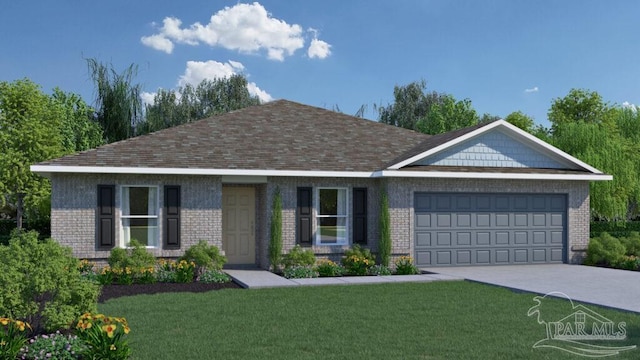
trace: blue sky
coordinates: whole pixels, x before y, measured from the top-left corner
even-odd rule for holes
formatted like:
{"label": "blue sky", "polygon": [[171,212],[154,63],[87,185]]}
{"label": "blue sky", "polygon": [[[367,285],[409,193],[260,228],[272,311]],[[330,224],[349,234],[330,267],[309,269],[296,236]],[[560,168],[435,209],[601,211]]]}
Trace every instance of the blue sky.
{"label": "blue sky", "polygon": [[331,108],[336,105],[345,112],[353,115],[362,104],[368,105],[367,118],[377,119],[372,104],[386,105],[393,100],[393,87],[424,79],[429,90],[450,93],[458,99],[469,98],[478,112],[502,116],[519,110],[533,117],[537,123],[548,125],[546,114],[553,99],[565,96],[572,87],[598,91],[608,102],[640,104],[640,1],[596,1],[581,0],[419,1],[330,0],[237,2],[233,1],[67,1],[3,1],[0,16],[0,81],[11,81],[26,77],[41,85],[46,93],[56,86],[65,91],[78,93],[90,104],[94,98],[93,85],[89,78],[84,57],[112,63],[119,71],[132,63],[139,64],[138,80],[149,95],[161,87],[169,89],[207,77],[243,72],[252,85],[251,91],[266,99],[287,99],[316,106]]}

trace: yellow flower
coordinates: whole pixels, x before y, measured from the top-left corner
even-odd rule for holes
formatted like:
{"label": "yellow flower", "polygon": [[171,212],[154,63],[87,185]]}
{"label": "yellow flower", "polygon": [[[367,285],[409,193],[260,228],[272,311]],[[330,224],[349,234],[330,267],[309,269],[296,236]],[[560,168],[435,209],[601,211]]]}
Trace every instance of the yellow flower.
{"label": "yellow flower", "polygon": [[110,345],[110,350],[113,351],[117,350],[116,349],[116,346],[113,344]]}
{"label": "yellow flower", "polygon": [[6,318],[0,318],[0,324],[4,326],[8,325],[8,324],[10,321],[10,319]]}
{"label": "yellow flower", "polygon": [[116,326],[111,324],[107,325],[103,325],[102,327],[102,330],[106,332],[108,337],[111,338],[113,338],[114,334],[115,329],[116,331]]}
{"label": "yellow flower", "polygon": [[3,340],[1,341],[0,342],[0,346],[5,346],[6,344],[7,343]]}
{"label": "yellow flower", "polygon": [[129,327],[125,325],[123,328],[124,328],[124,334],[129,334],[130,330],[130,329]]}

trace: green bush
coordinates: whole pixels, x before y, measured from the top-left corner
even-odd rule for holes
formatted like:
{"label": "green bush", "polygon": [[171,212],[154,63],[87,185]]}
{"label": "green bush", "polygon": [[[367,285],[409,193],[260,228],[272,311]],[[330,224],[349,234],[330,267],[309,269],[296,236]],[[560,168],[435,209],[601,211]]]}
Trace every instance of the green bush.
{"label": "green bush", "polygon": [[350,249],[346,250],[343,257],[341,261],[346,271],[346,274],[351,275],[359,276],[363,275],[367,275],[369,269],[375,265],[375,260],[369,249],[363,249],[360,245],[356,244]]}
{"label": "green bush", "polygon": [[278,271],[282,256],[283,243],[282,236],[282,202],[279,189],[277,189],[274,196],[272,207],[272,212],[270,233],[269,254],[269,260],[274,272]]}
{"label": "green bush", "polygon": [[202,274],[206,270],[221,270],[223,266],[227,261],[227,259],[224,255],[220,254],[220,251],[218,247],[213,245],[209,245],[206,241],[200,240],[197,244],[190,247],[186,250],[184,255],[178,260],[184,260],[187,262],[192,262],[196,265],[198,274]]}
{"label": "green bush", "polygon": [[603,232],[597,237],[590,239],[587,251],[587,255],[584,263],[587,265],[610,266],[615,267],[622,259],[626,251],[625,246],[617,239],[605,232]]}
{"label": "green bush", "polygon": [[316,266],[316,270],[320,277],[337,277],[342,276],[345,271],[341,265],[334,262],[330,260],[320,260]]}
{"label": "green bush", "polygon": [[392,272],[390,268],[384,265],[380,264],[379,265],[375,265],[369,268],[368,270],[368,274],[370,275],[377,276],[381,276],[392,275]]}
{"label": "green bush", "polygon": [[22,350],[20,359],[35,360],[42,359],[71,360],[80,359],[81,354],[85,348],[83,341],[75,335],[68,334],[64,335],[58,331],[53,334],[35,336]]}
{"label": "green bush", "polygon": [[116,248],[112,249],[108,260],[109,266],[113,269],[124,269],[129,268],[132,270],[140,270],[138,269],[153,267],[156,261],[155,256],[146,250],[145,246],[133,238],[130,242],[130,246],[128,249]]}
{"label": "green bush", "polygon": [[78,269],[79,261],[73,257],[70,249],[62,246],[50,239],[39,242],[37,232],[22,232],[14,231],[7,246],[0,246],[0,314],[16,319],[23,319],[31,324],[36,334],[68,327],[82,312],[95,311],[99,290],[99,286],[82,277]]}
{"label": "green bush", "polygon": [[380,237],[379,250],[378,252],[380,263],[386,267],[388,267],[390,262],[392,245],[391,242],[391,236],[390,217],[388,199],[386,192],[383,191],[381,197],[380,220]]}
{"label": "green bush", "polygon": [[396,275],[412,275],[420,273],[419,269],[413,264],[413,258],[406,256],[402,256],[395,261],[396,271]]}
{"label": "green bush", "polygon": [[226,283],[231,281],[231,278],[225,273],[219,270],[206,270],[198,277],[197,281],[204,283]]}
{"label": "green bush", "polygon": [[313,252],[309,249],[304,250],[299,245],[295,245],[288,254],[284,255],[282,262],[285,268],[293,267],[306,266],[313,266],[316,260]]}
{"label": "green bush", "polygon": [[640,256],[640,233],[636,231],[632,231],[628,237],[624,237],[619,239],[625,247],[626,251],[626,255],[631,256]]}
{"label": "green bush", "polygon": [[629,256],[625,255],[620,261],[617,265],[617,267],[621,269],[628,270],[636,271],[640,270],[640,258],[633,255]]}
{"label": "green bush", "polygon": [[315,278],[319,276],[317,271],[311,266],[292,266],[284,268],[283,276],[288,279],[295,278],[295,279],[300,278]]}

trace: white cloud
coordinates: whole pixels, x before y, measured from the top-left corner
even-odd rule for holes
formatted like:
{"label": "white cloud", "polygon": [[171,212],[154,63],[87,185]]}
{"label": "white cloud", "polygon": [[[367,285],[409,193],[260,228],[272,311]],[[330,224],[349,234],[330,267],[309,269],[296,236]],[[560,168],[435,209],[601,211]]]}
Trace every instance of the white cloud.
{"label": "white cloud", "polygon": [[324,59],[330,55],[331,53],[330,49],[331,45],[321,40],[314,38],[311,43],[308,49],[308,54],[309,58],[315,58]]}
{"label": "white cloud", "polygon": [[157,93],[142,92],[140,96],[143,103],[145,105],[154,103],[154,98],[156,94]]}
{"label": "white cloud", "polygon": [[166,52],[167,54],[171,54],[175,45],[168,39],[160,34],[150,36],[141,38],[141,42],[145,45],[152,48],[157,50]]}
{"label": "white cloud", "polygon": [[213,80],[214,79],[227,78],[245,69],[244,67],[240,62],[231,61],[223,63],[211,60],[205,62],[197,61],[188,61],[186,65],[185,73],[181,75],[178,81],[178,86],[182,86],[189,84],[196,86],[205,79]]}
{"label": "white cloud", "polygon": [[629,109],[635,112],[637,112],[639,109],[640,111],[640,106],[638,106],[627,101],[625,101],[622,103],[622,107],[626,109]]}
{"label": "white cloud", "polygon": [[523,91],[526,93],[534,93],[539,91],[539,88],[536,86],[532,88],[528,88]]}
{"label": "white cloud", "polygon": [[263,104],[264,103],[269,102],[273,100],[273,98],[270,94],[265,91],[261,89],[253,82],[248,82],[247,86],[249,93],[253,96],[257,96]]}
{"label": "white cloud", "polygon": [[[188,27],[182,27],[182,20],[172,17],[168,17],[163,20],[163,25],[157,34],[141,38],[142,44],[167,53],[172,53],[174,43],[182,43],[190,45],[206,44],[212,47],[218,46],[244,53],[266,51],[268,59],[283,61],[285,57],[293,55],[295,51],[304,47],[304,33],[301,26],[297,24],[289,24],[283,20],[272,17],[261,4],[255,2],[251,4],[238,4],[234,6],[225,8],[212,15],[208,24],[194,23]],[[309,57],[324,58],[330,54],[328,43],[314,39],[309,50]]]}
{"label": "white cloud", "polygon": [[[189,61],[187,62],[184,74],[179,77],[177,85],[182,86],[189,84],[195,87],[205,79],[210,80],[228,78],[234,75],[242,72],[245,68],[243,64],[239,62],[230,60],[225,63],[210,60],[205,62],[197,61]],[[253,82],[247,82],[247,89],[252,96],[257,96],[263,102],[273,101],[273,97],[267,92],[261,89]],[[146,104],[153,104],[155,93],[142,92],[141,97],[142,101]]]}

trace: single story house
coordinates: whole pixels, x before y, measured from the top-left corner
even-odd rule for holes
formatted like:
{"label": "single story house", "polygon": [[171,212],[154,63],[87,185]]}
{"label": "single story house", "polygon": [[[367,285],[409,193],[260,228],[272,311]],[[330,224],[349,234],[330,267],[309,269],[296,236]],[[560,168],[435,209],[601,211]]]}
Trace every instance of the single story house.
{"label": "single story house", "polygon": [[280,191],[283,204],[283,238],[285,252],[297,244],[312,249],[318,257],[337,257],[355,243],[377,251],[381,191],[388,193],[393,256],[410,255],[420,267],[498,264],[580,263],[589,239],[589,182],[613,178],[502,120],[432,136],[285,100],[278,100],[137,137],[33,165],[31,170],[52,180],[51,218],[52,238],[72,248],[76,257],[100,260],[107,258],[112,247],[125,247],[134,237],[158,257],[176,257],[201,239],[224,249],[230,264],[251,264],[267,269],[271,210],[275,192]]}

